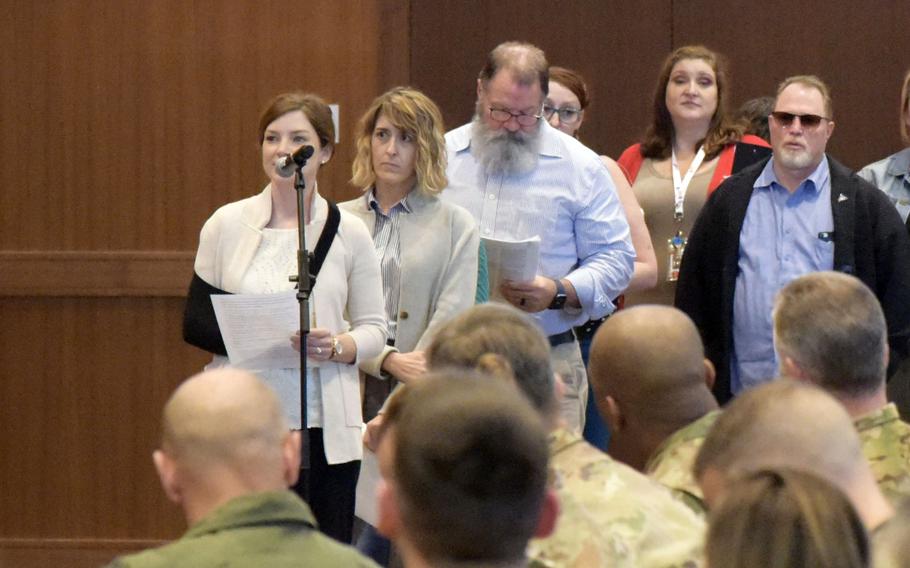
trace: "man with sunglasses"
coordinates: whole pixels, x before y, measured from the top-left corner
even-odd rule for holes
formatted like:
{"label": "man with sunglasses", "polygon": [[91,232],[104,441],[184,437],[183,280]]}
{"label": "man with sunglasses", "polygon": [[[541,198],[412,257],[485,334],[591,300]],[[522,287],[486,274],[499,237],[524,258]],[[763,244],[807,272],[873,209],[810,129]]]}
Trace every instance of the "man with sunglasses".
{"label": "man with sunglasses", "polygon": [[828,86],[815,76],[794,76],[781,82],[769,121],[772,157],[727,179],[710,198],[697,221],[687,245],[676,293],[676,306],[688,313],[701,331],[707,354],[718,371],[713,393],[723,403],[743,391],[774,378],[778,365],[773,345],[771,313],[775,294],[793,279],[810,272],[834,270],[855,275],[874,291],[886,314],[893,371],[906,355],[910,333],[910,239],[898,214],[885,195],[824,152],[835,125]]}
{"label": "man with sunglasses", "polygon": [[[526,43],[510,42],[499,45],[491,53],[477,80],[477,104],[473,121],[446,134],[449,187],[440,197],[467,208],[476,218],[482,238],[510,241],[540,239],[540,256],[536,276],[528,281],[504,281],[490,294],[532,314],[549,339],[554,370],[559,373],[566,385],[561,413],[573,431],[583,429],[588,382],[573,327],[613,312],[613,299],[624,291],[631,277],[635,254],[631,244],[628,224],[609,174],[597,154],[573,138],[551,127],[541,115],[548,88],[548,63],[541,49]],[[491,276],[497,268],[491,259]]]}

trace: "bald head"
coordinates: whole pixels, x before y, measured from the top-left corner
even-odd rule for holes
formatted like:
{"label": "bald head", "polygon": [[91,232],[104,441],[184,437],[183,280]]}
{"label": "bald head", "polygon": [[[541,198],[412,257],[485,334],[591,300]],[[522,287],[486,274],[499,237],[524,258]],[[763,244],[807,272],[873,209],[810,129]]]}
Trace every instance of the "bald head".
{"label": "bald head", "polygon": [[164,407],[162,430],[162,449],[185,470],[203,478],[207,471],[226,469],[234,471],[243,476],[268,478],[281,475],[282,444],[288,435],[289,428],[279,401],[271,389],[250,372],[233,369],[218,369],[193,376],[178,387]]}
{"label": "bald head", "polygon": [[748,391],[733,401],[719,418],[706,438],[695,463],[695,476],[702,485],[709,503],[719,494],[705,485],[706,477],[726,479],[767,468],[790,468],[813,473],[835,484],[849,495],[856,496],[860,484],[876,484],[863,455],[859,439],[850,417],[839,402],[817,387],[784,379],[780,379]]}
{"label": "bald head", "polygon": [[598,400],[610,395],[622,404],[624,411],[630,418],[653,423],[666,423],[673,429],[680,427],[707,411],[704,405],[715,406],[706,382],[706,365],[702,341],[696,328],[686,314],[672,307],[649,305],[635,307],[617,312],[601,326],[592,343],[590,359],[590,379]]}

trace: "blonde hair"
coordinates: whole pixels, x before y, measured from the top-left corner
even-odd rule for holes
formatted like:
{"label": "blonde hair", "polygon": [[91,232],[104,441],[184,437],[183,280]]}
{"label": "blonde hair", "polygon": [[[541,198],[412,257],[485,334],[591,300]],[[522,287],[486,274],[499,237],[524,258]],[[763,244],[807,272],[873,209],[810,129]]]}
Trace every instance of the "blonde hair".
{"label": "blonde hair", "polygon": [[446,173],[447,160],[442,117],[439,109],[435,103],[420,91],[407,87],[396,87],[376,98],[358,122],[355,158],[353,162],[351,183],[360,188],[369,188],[375,183],[376,177],[372,162],[371,144],[374,128],[380,116],[384,116],[396,127],[413,138],[417,148],[415,168],[418,190],[428,194],[439,194],[448,184]]}
{"label": "blonde hair", "polygon": [[910,146],[910,129],[908,129],[907,121],[910,116],[910,70],[908,70],[904,77],[901,92],[901,110],[900,115],[901,119],[900,126],[901,136],[904,143]]}
{"label": "blonde hair", "polygon": [[794,470],[783,469],[759,471],[732,482],[727,496],[711,514],[705,553],[709,565],[730,568],[750,568],[756,566],[771,568],[797,568],[807,566],[822,568],[863,568],[870,565],[870,545],[868,535],[860,517],[845,495],[828,481],[811,474]]}

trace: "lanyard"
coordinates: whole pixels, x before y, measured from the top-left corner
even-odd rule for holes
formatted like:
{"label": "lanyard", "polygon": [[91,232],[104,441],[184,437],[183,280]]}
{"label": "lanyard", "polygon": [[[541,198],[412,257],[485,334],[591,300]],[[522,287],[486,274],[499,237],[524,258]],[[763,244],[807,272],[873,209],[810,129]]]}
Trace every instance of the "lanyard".
{"label": "lanyard", "polygon": [[672,149],[671,162],[674,190],[674,219],[680,222],[683,218],[684,212],[684,202],[688,186],[706,156],[703,147],[701,147],[696,154],[685,175],[681,180],[680,173],[675,151]]}

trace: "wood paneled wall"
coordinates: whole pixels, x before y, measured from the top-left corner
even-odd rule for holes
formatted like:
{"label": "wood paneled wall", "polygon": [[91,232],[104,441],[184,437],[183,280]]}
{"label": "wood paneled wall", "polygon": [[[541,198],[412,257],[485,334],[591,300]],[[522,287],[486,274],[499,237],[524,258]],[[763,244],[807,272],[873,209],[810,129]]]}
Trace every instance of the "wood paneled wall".
{"label": "wood paneled wall", "polygon": [[298,89],[315,92],[340,105],[340,146],[321,176],[320,191],[332,198],[344,200],[357,192],[349,186],[353,128],[358,114],[378,92],[407,80],[408,4],[391,0],[345,0],[311,5],[275,0],[53,0],[46,2],[0,1],[0,122],[2,126],[0,172],[0,437],[0,566],[97,566],[123,550],[142,548],[180,534],[185,527],[179,509],[166,502],[151,464],[162,404],[178,382],[201,368],[209,357],[183,344],[180,334],[183,303],[201,223],[220,205],[258,192],[265,183],[257,141],[258,114],[266,101],[279,92]]}
{"label": "wood paneled wall", "polygon": [[856,169],[900,149],[898,112],[900,81],[910,64],[910,40],[905,27],[910,18],[910,3],[900,0],[865,3],[823,0],[775,0],[756,2],[713,0],[644,0],[633,2],[614,0],[584,0],[557,2],[514,0],[412,0],[411,80],[438,101],[451,128],[470,120],[475,100],[475,80],[489,50],[504,40],[527,40],[543,48],[551,64],[574,68],[584,75],[595,95],[581,131],[581,139],[594,149],[615,156],[641,136],[650,117],[649,111],[660,63],[673,48],[699,42],[726,55],[731,67],[731,111],[750,98],[773,94],[782,78],[796,74],[818,74],[832,87],[837,127],[828,148],[843,163]]}
{"label": "wood paneled wall", "polygon": [[0,566],[95,566],[117,553],[179,535],[184,523],[158,487],[149,456],[156,443],[160,408],[175,384],[204,365],[206,355],[183,344],[179,335],[183,292],[190,276],[199,227],[217,206],[258,191],[264,182],[256,140],[257,115],[268,97],[291,88],[314,91],[341,105],[341,145],[321,176],[320,191],[340,201],[358,192],[348,185],[354,121],[373,96],[394,85],[412,83],[438,101],[451,128],[470,119],[475,98],[475,78],[487,51],[502,40],[525,39],[543,47],[552,63],[576,68],[587,77],[595,95],[581,138],[592,147],[615,156],[643,131],[659,63],[673,47],[699,41],[726,54],[732,65],[732,104],[769,92],[784,75],[806,72],[821,74],[834,88],[837,127],[830,150],[854,168],[898,149],[897,111],[899,79],[910,64],[909,3],[895,0],[863,4],[815,0],[750,3],[725,0],[575,0],[342,0],[317,4],[270,0],[0,0],[0,252],[0,504]]}

